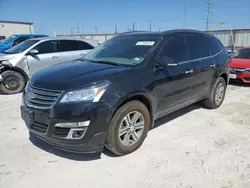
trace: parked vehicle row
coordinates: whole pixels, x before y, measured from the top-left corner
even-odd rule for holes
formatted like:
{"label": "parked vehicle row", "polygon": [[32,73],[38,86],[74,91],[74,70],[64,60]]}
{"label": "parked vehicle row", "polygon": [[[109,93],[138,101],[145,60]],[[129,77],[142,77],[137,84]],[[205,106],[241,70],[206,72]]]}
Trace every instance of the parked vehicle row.
{"label": "parked vehicle row", "polygon": [[69,61],[82,58],[91,50],[98,45],[97,41],[84,39],[73,39],[46,37],[36,38],[27,40],[9,49],[4,51],[0,56],[0,89],[1,93],[6,94],[12,94],[22,92],[26,84],[32,75],[37,71],[46,67],[67,61]]}
{"label": "parked vehicle row", "polygon": [[[179,109],[198,101],[204,101],[205,106],[212,109],[220,107],[223,102],[229,78],[230,70],[229,66],[231,59],[228,53],[220,41],[212,35],[203,32],[191,30],[173,30],[164,32],[134,32],[124,33],[112,38],[95,48],[81,59],[58,64],[38,71],[32,76],[23,93],[23,99],[21,107],[21,115],[31,134],[58,148],[73,152],[100,152],[105,147],[117,155],[125,155],[135,151],[141,146],[149,131],[154,125],[154,120]],[[39,49],[29,48],[28,62]],[[49,61],[56,61],[55,58]]]}
{"label": "parked vehicle row", "polygon": [[1,39],[0,46],[0,52],[4,52],[5,50],[9,49],[14,46],[26,40],[34,38],[48,37],[48,35],[34,34],[20,34],[18,35],[12,35],[2,40]]}

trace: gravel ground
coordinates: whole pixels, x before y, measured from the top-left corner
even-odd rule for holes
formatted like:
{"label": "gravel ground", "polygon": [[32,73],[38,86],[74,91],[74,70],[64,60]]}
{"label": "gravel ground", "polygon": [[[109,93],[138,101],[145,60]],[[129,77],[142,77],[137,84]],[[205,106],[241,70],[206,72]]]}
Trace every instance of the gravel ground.
{"label": "gravel ground", "polygon": [[156,121],[157,127],[150,131],[142,147],[137,151],[132,154],[122,157],[116,157],[106,151],[100,155],[80,155],[64,152],[54,149],[48,145],[34,138],[29,139],[29,134],[20,116],[19,108],[21,95],[5,96],[0,96],[0,177],[0,188],[58,188],[90,188],[94,187],[111,188],[115,187],[120,188],[156,187],[173,188],[249,188],[250,186],[250,115],[250,87],[242,86],[230,85],[227,91],[227,95],[223,105],[218,110],[208,110],[203,108],[198,104],[193,105]]}

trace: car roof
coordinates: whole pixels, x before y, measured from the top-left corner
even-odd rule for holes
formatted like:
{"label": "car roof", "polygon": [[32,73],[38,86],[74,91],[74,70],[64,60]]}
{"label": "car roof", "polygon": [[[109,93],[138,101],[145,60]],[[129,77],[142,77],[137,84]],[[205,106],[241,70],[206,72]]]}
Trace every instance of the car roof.
{"label": "car roof", "polygon": [[47,36],[49,35],[41,34],[15,34],[12,36]]}
{"label": "car roof", "polygon": [[136,36],[165,36],[171,34],[180,33],[178,34],[185,33],[185,34],[192,33],[201,34],[210,36],[214,36],[209,33],[203,31],[190,29],[173,29],[175,30],[170,30],[159,32],[161,31],[157,32],[144,31],[140,31],[128,32],[122,33],[119,35],[117,36],[131,36],[129,35]]}
{"label": "car roof", "polygon": [[37,40],[42,41],[57,40],[76,40],[85,42],[95,47],[96,46],[98,45],[98,41],[96,40],[87,39],[77,38],[73,38],[57,37],[41,37],[37,38],[29,39],[30,40]]}

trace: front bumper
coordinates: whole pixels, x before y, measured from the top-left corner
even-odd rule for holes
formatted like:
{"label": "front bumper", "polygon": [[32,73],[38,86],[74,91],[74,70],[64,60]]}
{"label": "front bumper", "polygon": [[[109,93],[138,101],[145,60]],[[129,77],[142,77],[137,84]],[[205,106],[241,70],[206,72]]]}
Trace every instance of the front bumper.
{"label": "front bumper", "polygon": [[230,77],[230,81],[236,81],[246,83],[250,83],[250,72],[246,72],[248,73],[240,73],[242,74],[237,73],[233,73],[229,74],[232,75]]}
{"label": "front bumper", "polygon": [[[21,110],[21,114],[22,118],[25,122],[30,132],[42,140],[48,143],[57,148],[68,151],[73,152],[82,153],[86,153],[101,152],[103,149],[110,120],[112,114],[112,110],[108,104],[104,103],[61,104],[54,105],[51,109],[39,109],[33,108],[28,106],[22,102]],[[90,122],[82,138],[78,139],[68,139],[68,135],[71,128],[56,127],[55,124],[59,123],[74,122],[85,122],[86,121]]]}

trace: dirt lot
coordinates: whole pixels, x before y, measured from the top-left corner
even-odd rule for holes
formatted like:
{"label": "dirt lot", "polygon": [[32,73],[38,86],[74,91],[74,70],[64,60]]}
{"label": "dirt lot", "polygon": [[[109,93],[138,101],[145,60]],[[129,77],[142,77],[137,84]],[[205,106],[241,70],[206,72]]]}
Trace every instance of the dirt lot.
{"label": "dirt lot", "polygon": [[0,96],[0,177],[0,188],[41,188],[49,187],[60,188],[90,188],[94,187],[111,188],[115,187],[134,188],[142,187],[187,188],[250,188],[250,91],[250,87],[230,85],[228,89],[226,98],[222,107],[216,110],[209,110],[202,108],[198,103],[161,119],[156,122],[157,127],[149,132],[148,136],[142,147],[136,152],[130,155],[123,157],[117,157],[113,156],[107,151],[100,155],[79,155],[63,152],[55,149],[34,138],[29,139],[29,134],[23,122],[20,117],[19,108],[21,95],[7,96]]}

